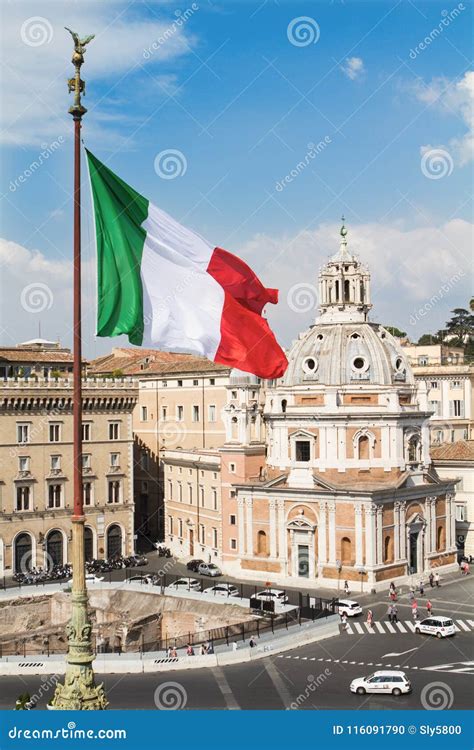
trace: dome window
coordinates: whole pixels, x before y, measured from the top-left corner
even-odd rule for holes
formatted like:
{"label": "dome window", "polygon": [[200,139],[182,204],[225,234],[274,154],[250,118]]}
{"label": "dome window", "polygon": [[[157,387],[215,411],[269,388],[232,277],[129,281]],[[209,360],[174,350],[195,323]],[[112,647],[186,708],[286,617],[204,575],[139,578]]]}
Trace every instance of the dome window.
{"label": "dome window", "polygon": [[352,367],[353,369],[361,372],[367,370],[369,365],[365,358],[360,356],[358,356],[353,359],[352,363]]}
{"label": "dome window", "polygon": [[322,341],[324,338],[323,334],[318,334],[316,338],[317,338],[318,341]]}
{"label": "dome window", "polygon": [[403,361],[402,357],[397,357],[396,361],[395,362],[395,367],[397,371],[401,371],[403,368]]}
{"label": "dome window", "polygon": [[308,357],[304,360],[303,365],[303,371],[309,374],[313,373],[317,370],[318,364],[317,360],[313,357]]}
{"label": "dome window", "polygon": [[360,338],[360,335],[358,333],[354,333],[351,335],[351,339],[356,340]]}

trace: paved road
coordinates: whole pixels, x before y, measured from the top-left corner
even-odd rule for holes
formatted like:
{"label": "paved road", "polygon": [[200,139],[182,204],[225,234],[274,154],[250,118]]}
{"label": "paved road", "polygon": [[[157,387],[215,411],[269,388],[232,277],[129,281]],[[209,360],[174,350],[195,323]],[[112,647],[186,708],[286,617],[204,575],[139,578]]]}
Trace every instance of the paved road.
{"label": "paved road", "polygon": [[[426,636],[418,636],[410,631],[390,633],[385,626],[372,632],[345,634],[278,655],[253,662],[225,668],[187,670],[141,675],[109,675],[97,678],[104,681],[112,709],[152,709],[156,700],[189,709],[282,709],[286,708],[313,709],[421,709],[427,702],[443,708],[466,709],[471,707],[474,660],[472,631],[461,629],[453,638],[440,640]],[[396,698],[391,696],[357,696],[350,693],[348,687],[353,678],[365,675],[384,667],[407,671],[413,686],[413,694]],[[458,622],[474,621],[474,583],[471,578],[457,581],[434,592],[432,598],[435,612],[453,615]],[[42,708],[53,693],[46,677],[22,677],[0,678],[0,708],[9,709],[20,692],[42,693],[37,707]],[[372,605],[378,622],[387,609],[384,599]],[[401,601],[399,608],[408,612],[408,604]],[[365,618],[356,621],[363,624]]]}

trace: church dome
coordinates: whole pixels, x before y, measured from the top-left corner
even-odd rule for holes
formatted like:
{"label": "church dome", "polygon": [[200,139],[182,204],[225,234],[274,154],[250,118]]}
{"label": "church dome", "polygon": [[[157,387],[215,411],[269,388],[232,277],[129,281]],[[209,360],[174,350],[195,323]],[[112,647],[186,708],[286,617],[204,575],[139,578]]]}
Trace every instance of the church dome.
{"label": "church dome", "polygon": [[347,248],[347,230],[343,224],[341,232],[340,250],[322,267],[319,276],[320,316],[309,330],[301,334],[290,350],[288,356],[289,365],[281,381],[281,385],[302,385],[319,384],[329,386],[339,386],[371,384],[385,386],[401,383],[414,384],[413,374],[399,342],[382,326],[368,322],[368,313],[372,306],[370,299],[370,272]]}
{"label": "church dome", "polygon": [[281,383],[285,385],[320,385],[334,386],[371,384],[385,386],[395,384],[414,384],[414,378],[407,360],[399,343],[383,326],[367,322],[329,323],[320,323],[313,326],[299,337],[288,353],[288,367]]}

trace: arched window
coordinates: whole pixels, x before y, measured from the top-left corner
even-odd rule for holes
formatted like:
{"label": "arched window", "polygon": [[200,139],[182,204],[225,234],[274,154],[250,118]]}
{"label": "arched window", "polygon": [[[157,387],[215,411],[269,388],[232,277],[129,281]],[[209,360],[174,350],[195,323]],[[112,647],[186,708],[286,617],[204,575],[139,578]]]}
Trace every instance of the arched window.
{"label": "arched window", "polygon": [[32,568],[32,540],[30,534],[26,533],[21,533],[16,537],[15,544],[15,551],[14,558],[15,572],[26,572]]}
{"label": "arched window", "polygon": [[441,525],[437,527],[437,551],[443,551],[445,548],[445,527]]}
{"label": "arched window", "polygon": [[367,435],[360,435],[358,442],[358,460],[368,460],[370,457],[370,446],[369,439]]}
{"label": "arched window", "polygon": [[93,560],[93,533],[90,527],[86,526],[84,529],[84,554],[86,562]]}
{"label": "arched window", "polygon": [[344,301],[349,303],[350,299],[350,282],[347,278],[344,282]]}
{"label": "arched window", "polygon": [[268,555],[267,548],[267,536],[264,531],[260,530],[257,535],[257,555]]}
{"label": "arched window", "polygon": [[391,536],[387,535],[384,540],[384,562],[389,563],[393,562],[393,541]]}
{"label": "arched window", "polygon": [[415,463],[419,461],[419,453],[420,443],[418,435],[413,435],[408,442],[408,463]]}
{"label": "arched window", "polygon": [[48,535],[46,541],[47,563],[47,567],[50,568],[54,566],[58,566],[63,564],[63,538],[62,533],[58,530],[53,530]]}
{"label": "arched window", "polygon": [[122,532],[121,528],[116,524],[111,525],[107,532],[107,556],[111,558],[120,556],[122,552]]}
{"label": "arched window", "polygon": [[350,537],[343,537],[341,540],[341,560],[342,564],[347,564],[351,563],[352,559],[352,545]]}
{"label": "arched window", "polygon": [[281,403],[281,407],[282,413],[286,413],[287,405],[287,400],[285,399],[283,399]]}
{"label": "arched window", "polygon": [[365,294],[364,285],[363,281],[360,281],[360,300],[363,304]]}

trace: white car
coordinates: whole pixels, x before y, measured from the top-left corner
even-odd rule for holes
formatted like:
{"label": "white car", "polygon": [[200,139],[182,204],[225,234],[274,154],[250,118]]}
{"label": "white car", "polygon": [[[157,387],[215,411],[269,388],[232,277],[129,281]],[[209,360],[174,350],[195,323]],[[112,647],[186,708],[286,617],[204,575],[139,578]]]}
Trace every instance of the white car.
{"label": "white car", "polygon": [[409,693],[412,689],[411,684],[406,675],[403,671],[385,670],[377,671],[367,677],[357,678],[351,682],[350,687],[351,692],[363,695],[367,693],[388,694],[398,696],[404,693]]}
{"label": "white car", "polygon": [[444,616],[433,616],[424,619],[415,625],[415,632],[418,634],[422,633],[437,636],[435,637],[440,638],[454,635],[457,631],[452,619]]}
{"label": "white car", "polygon": [[344,614],[348,617],[356,616],[357,615],[362,614],[362,609],[357,601],[346,599],[342,599],[344,600],[339,600],[338,607],[338,612],[340,615]]}
{"label": "white car", "polygon": [[213,563],[201,563],[198,568],[198,573],[208,576],[213,577],[221,576],[222,573],[218,566]]}
{"label": "white car", "polygon": [[276,603],[284,604],[288,602],[288,598],[283,590],[269,588],[256,594],[254,597],[263,601],[272,601]]}
{"label": "white car", "polygon": [[85,574],[85,578],[86,584],[89,583],[93,584],[102,582],[104,579],[104,577],[99,577],[92,573]]}
{"label": "white car", "polygon": [[191,578],[180,578],[170,585],[170,588],[175,588],[179,590],[201,590],[201,583],[199,579]]}
{"label": "white car", "polygon": [[227,583],[221,583],[205,590],[205,594],[206,593],[228,597],[233,597],[239,595],[239,590],[235,585]]}

